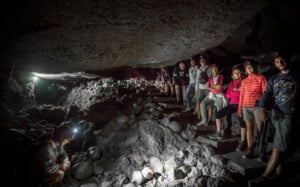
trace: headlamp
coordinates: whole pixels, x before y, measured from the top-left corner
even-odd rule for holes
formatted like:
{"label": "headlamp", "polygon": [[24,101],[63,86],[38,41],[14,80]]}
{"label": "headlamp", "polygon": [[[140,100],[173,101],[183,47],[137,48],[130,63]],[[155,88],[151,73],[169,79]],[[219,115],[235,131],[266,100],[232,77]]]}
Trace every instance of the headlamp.
{"label": "headlamp", "polygon": [[35,82],[36,82],[40,79],[38,77],[34,76],[33,76],[32,80]]}
{"label": "headlamp", "polygon": [[72,130],[74,134],[78,134],[76,133],[80,130],[76,127],[75,126]]}

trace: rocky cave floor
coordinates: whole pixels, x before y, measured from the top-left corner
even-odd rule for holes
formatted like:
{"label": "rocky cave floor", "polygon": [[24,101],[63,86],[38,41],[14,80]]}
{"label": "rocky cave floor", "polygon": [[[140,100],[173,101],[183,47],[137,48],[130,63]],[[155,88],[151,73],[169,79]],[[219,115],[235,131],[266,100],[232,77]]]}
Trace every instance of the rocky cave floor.
{"label": "rocky cave floor", "polygon": [[[238,138],[238,130],[234,131],[234,141],[226,145],[226,149],[214,146],[215,142],[211,142],[204,136],[214,131],[214,124],[207,127],[196,127],[196,116],[191,113],[183,113],[183,105],[176,105],[174,99],[162,95],[154,87],[131,87],[116,84],[112,87],[103,87],[94,80],[73,88],[61,106],[47,105],[35,105],[25,108],[16,112],[13,122],[15,128],[9,130],[12,138],[11,145],[15,148],[25,149],[33,141],[38,141],[45,135],[52,132],[54,128],[62,124],[68,124],[79,129],[77,136],[66,148],[72,163],[72,167],[63,180],[63,186],[79,187],[96,187],[123,186],[127,187],[142,186],[148,187],[153,186],[247,186],[247,179],[259,176],[258,170],[263,168],[262,165],[257,166],[249,164],[245,166],[254,169],[254,175],[243,174],[233,161],[224,155],[234,152]],[[294,172],[300,163],[300,153],[298,150],[292,158],[288,160],[289,173],[283,181],[287,184],[297,184],[300,172]]]}

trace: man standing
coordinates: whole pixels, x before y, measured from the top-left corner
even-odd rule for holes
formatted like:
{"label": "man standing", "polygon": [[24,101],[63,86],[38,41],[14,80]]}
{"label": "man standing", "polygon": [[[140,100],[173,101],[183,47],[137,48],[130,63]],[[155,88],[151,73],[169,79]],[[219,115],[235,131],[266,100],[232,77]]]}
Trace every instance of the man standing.
{"label": "man standing", "polygon": [[191,101],[192,97],[195,93],[195,85],[197,73],[197,69],[196,62],[193,58],[190,62],[191,63],[191,67],[189,69],[189,84],[187,88],[185,102],[186,100],[186,107],[185,112],[187,112],[191,111]]}
{"label": "man standing", "polygon": [[260,179],[265,180],[272,176],[274,172],[278,175],[282,174],[281,173],[282,167],[282,163],[286,157],[288,152],[291,147],[291,138],[293,126],[292,119],[294,117],[295,109],[296,86],[296,82],[293,76],[291,75],[288,62],[286,58],[281,55],[277,55],[274,60],[274,65],[280,72],[270,78],[266,89],[259,103],[260,111],[260,116],[261,120],[265,122],[266,118],[265,109],[269,103],[268,102],[272,101],[273,105],[271,115],[271,120],[275,130],[273,144],[273,149],[266,168]]}
{"label": "man standing", "polygon": [[252,60],[246,60],[244,63],[245,71],[246,69],[247,78],[243,79],[241,83],[240,92],[240,100],[238,108],[238,115],[243,118],[246,124],[247,149],[247,151],[242,156],[243,158],[250,159],[254,158],[254,129],[256,126],[257,134],[261,133],[262,122],[259,116],[259,109],[256,102],[260,100],[267,85],[267,81],[264,76],[257,73],[256,63]]}
{"label": "man standing", "polygon": [[36,99],[35,94],[35,83],[32,81],[31,81],[27,83],[26,86],[28,93],[28,99],[30,100],[31,104],[35,104],[35,97]]}
{"label": "man standing", "polygon": [[201,116],[200,105],[201,103],[204,98],[209,94],[208,83],[208,79],[211,75],[211,69],[208,64],[208,61],[207,56],[201,55],[199,60],[200,64],[200,66],[197,72],[196,82],[195,84],[196,96],[197,100],[196,109],[197,118],[199,121]]}

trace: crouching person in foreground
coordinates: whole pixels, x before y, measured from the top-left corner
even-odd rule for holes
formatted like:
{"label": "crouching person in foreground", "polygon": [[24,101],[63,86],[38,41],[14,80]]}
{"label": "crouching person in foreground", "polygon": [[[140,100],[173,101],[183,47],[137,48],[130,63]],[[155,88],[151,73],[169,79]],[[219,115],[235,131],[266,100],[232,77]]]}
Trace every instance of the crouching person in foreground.
{"label": "crouching person in foreground", "polygon": [[35,182],[31,181],[31,183],[38,184],[41,186],[58,186],[60,182],[64,177],[65,173],[70,167],[70,162],[68,157],[63,147],[71,141],[73,137],[73,133],[71,128],[66,126],[61,126],[55,130],[51,138],[45,139],[38,147],[33,157],[33,170],[33,174],[34,174],[30,180],[34,180]]}

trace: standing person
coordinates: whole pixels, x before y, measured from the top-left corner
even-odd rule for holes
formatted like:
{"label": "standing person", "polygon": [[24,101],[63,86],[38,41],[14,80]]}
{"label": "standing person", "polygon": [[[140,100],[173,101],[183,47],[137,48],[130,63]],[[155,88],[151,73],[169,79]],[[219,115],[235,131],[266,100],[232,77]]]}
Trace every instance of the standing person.
{"label": "standing person", "polygon": [[201,103],[204,98],[209,94],[208,85],[208,79],[211,75],[211,69],[208,64],[207,57],[203,55],[201,55],[199,60],[200,64],[200,66],[197,72],[196,79],[195,88],[196,92],[196,96],[197,100],[196,107],[197,118],[199,121],[201,116],[200,105]]}
{"label": "standing person", "polygon": [[240,89],[240,100],[238,110],[238,115],[243,118],[246,124],[247,147],[247,150],[245,154],[243,154],[243,158],[253,158],[254,154],[254,124],[256,124],[257,132],[259,133],[261,129],[262,121],[259,117],[259,108],[257,107],[257,103],[260,99],[265,89],[266,89],[267,81],[263,75],[257,74],[256,65],[255,67],[254,61],[250,60],[245,60],[244,67],[246,71],[247,77],[242,81]]}
{"label": "standing person", "polygon": [[189,77],[187,69],[184,63],[185,62],[180,62],[179,65],[179,67],[175,67],[173,74],[173,78],[175,85],[175,91],[177,103],[180,103],[180,88],[182,92],[183,103],[185,103],[185,99],[186,87],[188,84],[188,77]]}
{"label": "standing person", "polygon": [[165,90],[165,94],[168,95],[170,91],[170,96],[173,96],[174,94],[174,87],[172,85],[171,78],[169,73],[166,68],[161,68],[161,74],[164,84]]}
{"label": "standing person", "polygon": [[208,89],[210,90],[209,95],[204,98],[200,105],[201,115],[201,121],[196,125],[208,125],[208,119],[206,107],[209,106],[215,106],[217,110],[218,111],[219,111],[227,105],[227,101],[223,93],[223,89],[222,87],[224,78],[222,74],[220,74],[219,69],[219,67],[215,64],[213,64],[212,66],[211,64],[212,76],[209,77],[208,82]]}
{"label": "standing person", "polygon": [[187,88],[186,95],[186,99],[185,97],[186,103],[186,107],[185,112],[187,112],[191,111],[191,101],[192,97],[195,93],[195,86],[197,75],[197,71],[198,71],[196,63],[196,60],[193,59],[189,62],[191,63],[191,67],[189,69],[189,84]]}
{"label": "standing person", "polygon": [[[217,112],[216,117],[216,133],[215,133],[209,137],[212,139],[222,139],[225,134],[230,134],[231,130],[230,130],[232,122],[231,119],[231,115],[236,112],[237,112],[238,108],[238,105],[240,97],[240,89],[242,78],[242,73],[241,69],[237,66],[232,67],[232,74],[233,80],[230,84],[227,90],[226,95],[226,99],[227,97],[230,101],[229,105],[226,107]],[[241,140],[237,150],[242,150],[246,148],[246,133],[245,124],[242,118],[240,116],[239,119],[239,124],[241,128]],[[222,133],[222,126],[221,119],[226,116],[227,122],[227,127]]]}
{"label": "standing person", "polygon": [[294,127],[292,122],[295,112],[296,83],[294,76],[291,75],[289,66],[287,58],[280,54],[275,57],[274,62],[275,67],[281,72],[274,75],[269,79],[267,87],[259,103],[260,111],[260,116],[261,120],[265,122],[266,118],[265,111],[269,101],[273,101],[273,105],[271,115],[271,120],[275,130],[274,138],[273,143],[273,149],[266,168],[262,176],[263,179],[266,179],[272,176],[274,172],[278,175],[281,175],[282,169],[282,164],[288,155],[287,154],[291,149],[291,144],[293,139],[292,134]]}
{"label": "standing person", "polygon": [[36,100],[35,91],[35,83],[32,81],[31,81],[26,84],[26,88],[28,92],[28,98],[31,102],[31,104],[35,104],[36,103],[35,100],[36,102],[35,98]]}

